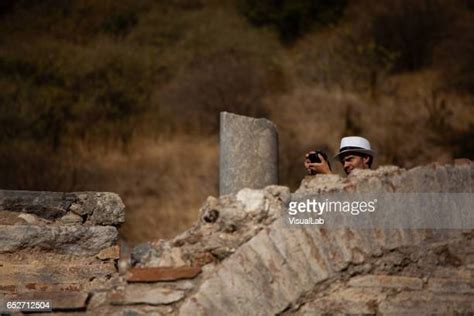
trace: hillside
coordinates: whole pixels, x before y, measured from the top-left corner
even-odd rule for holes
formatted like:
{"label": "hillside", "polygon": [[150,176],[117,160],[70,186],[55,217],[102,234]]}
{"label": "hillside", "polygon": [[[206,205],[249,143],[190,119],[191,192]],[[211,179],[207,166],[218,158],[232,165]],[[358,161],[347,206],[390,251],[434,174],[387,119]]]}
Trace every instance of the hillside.
{"label": "hillside", "polygon": [[131,0],[113,1],[69,0],[18,1],[6,0],[0,6],[0,188],[69,191],[91,190],[119,192],[128,208],[127,220],[120,233],[131,242],[172,236],[188,227],[196,215],[197,208],[207,196],[217,194],[217,147],[218,113],[223,110],[256,117],[267,117],[277,124],[280,135],[280,183],[295,189],[304,175],[301,161],[305,152],[316,147],[334,153],[342,135],[360,134],[368,138],[378,153],[376,164],[394,164],[407,168],[434,161],[448,162],[457,157],[474,158],[474,78],[474,9],[470,1],[335,1],[329,4],[324,1],[230,1],[178,0],[173,1]]}

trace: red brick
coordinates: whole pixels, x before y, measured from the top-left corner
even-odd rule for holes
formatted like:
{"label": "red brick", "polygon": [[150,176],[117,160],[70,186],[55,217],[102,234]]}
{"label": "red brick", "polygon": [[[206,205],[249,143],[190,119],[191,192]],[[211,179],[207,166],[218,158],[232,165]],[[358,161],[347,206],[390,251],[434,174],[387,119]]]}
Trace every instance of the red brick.
{"label": "red brick", "polygon": [[83,288],[82,284],[76,283],[49,283],[51,284],[43,283],[28,283],[24,286],[26,291],[42,291],[63,292],[77,292],[82,290]]}
{"label": "red brick", "polygon": [[149,282],[166,281],[170,281],[182,279],[188,279],[196,277],[201,271],[201,268],[198,266],[185,266],[181,267],[164,267],[142,268],[133,268],[128,271],[127,276],[127,282]]}

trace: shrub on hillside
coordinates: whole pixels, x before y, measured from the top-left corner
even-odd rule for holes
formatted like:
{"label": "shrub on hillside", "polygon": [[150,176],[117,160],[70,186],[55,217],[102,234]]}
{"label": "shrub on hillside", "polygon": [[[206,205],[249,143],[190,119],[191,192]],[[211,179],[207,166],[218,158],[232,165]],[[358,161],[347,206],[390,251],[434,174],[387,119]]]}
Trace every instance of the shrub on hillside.
{"label": "shrub on hillside", "polygon": [[50,145],[55,151],[64,143],[76,138],[101,140],[114,138],[126,143],[134,129],[133,121],[144,113],[150,90],[153,68],[142,58],[147,52],[134,53],[125,47],[118,48],[114,43],[99,40],[96,45],[79,50],[75,45],[61,45],[49,38],[43,38],[40,43],[35,41],[5,50],[0,54],[0,96],[2,111],[2,119],[6,124],[2,126],[10,137],[23,140],[33,139],[38,142]]}
{"label": "shrub on hillside", "polygon": [[283,42],[290,43],[303,35],[312,29],[316,25],[324,26],[336,22],[341,16],[346,4],[346,0],[327,1],[321,0],[267,0],[263,1],[249,0],[238,0],[238,6],[241,13],[253,24],[257,26],[271,26],[275,28]]}
{"label": "shrub on hillside", "polygon": [[162,114],[169,117],[173,117],[177,125],[174,129],[183,130],[187,132],[217,133],[219,126],[218,114],[222,111],[227,111],[248,116],[259,117],[267,115],[262,105],[262,98],[268,94],[267,75],[261,65],[255,64],[238,53],[234,52],[221,52],[194,64],[165,88],[161,93],[159,102],[162,109]]}
{"label": "shrub on hillside", "polygon": [[371,30],[372,36],[376,44],[397,55],[393,69],[394,72],[412,71],[420,69],[426,66],[431,65],[434,49],[445,37],[452,22],[453,18],[453,8],[454,4],[443,0],[425,0],[415,1],[407,0],[399,1],[396,0],[392,1],[383,1],[384,6],[373,16],[371,23]]}
{"label": "shrub on hillside", "polygon": [[136,13],[132,11],[125,11],[119,12],[114,13],[106,18],[103,23],[102,26],[105,32],[113,34],[116,36],[124,36],[128,34],[131,30],[138,22],[138,18]]}
{"label": "shrub on hillside", "polygon": [[450,37],[439,46],[436,52],[435,59],[435,63],[441,74],[442,81],[447,89],[456,91],[467,92],[474,96],[474,12],[469,12],[453,26]]}
{"label": "shrub on hillside", "polygon": [[380,2],[366,1],[354,2],[347,7],[344,18],[338,27],[329,32],[312,34],[300,48],[299,71],[305,79],[330,86],[338,86],[344,89],[369,90],[373,95],[384,79],[390,74],[416,71],[435,65],[445,64],[446,80],[451,74],[454,85],[461,87],[469,86],[472,71],[469,70],[472,41],[472,13],[466,13],[467,9],[464,1],[424,0],[415,1],[405,0],[390,0]]}

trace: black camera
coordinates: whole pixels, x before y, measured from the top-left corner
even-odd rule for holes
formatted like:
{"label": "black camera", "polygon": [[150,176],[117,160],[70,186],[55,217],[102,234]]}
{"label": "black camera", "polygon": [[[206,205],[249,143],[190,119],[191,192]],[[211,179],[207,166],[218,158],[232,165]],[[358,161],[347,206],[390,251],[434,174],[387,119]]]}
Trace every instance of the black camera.
{"label": "black camera", "polygon": [[315,153],[312,153],[308,155],[307,159],[312,163],[320,163],[321,161],[318,155],[319,153],[322,157],[323,155],[324,160],[328,161],[328,158],[326,154],[322,151],[316,150]]}
{"label": "black camera", "polygon": [[[327,163],[330,170],[332,170],[330,162],[326,153],[322,151],[318,150],[317,149],[314,153],[310,153],[307,157],[306,159],[307,159],[312,163],[321,163],[321,160],[318,155],[319,154],[322,156]],[[314,174],[314,171],[311,171],[311,174]]]}

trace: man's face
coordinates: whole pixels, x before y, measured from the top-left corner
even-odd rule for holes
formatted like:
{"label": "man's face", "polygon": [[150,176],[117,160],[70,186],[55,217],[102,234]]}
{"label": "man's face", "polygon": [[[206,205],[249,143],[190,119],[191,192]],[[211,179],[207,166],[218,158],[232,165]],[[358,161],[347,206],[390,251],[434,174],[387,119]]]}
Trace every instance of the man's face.
{"label": "man's face", "polygon": [[351,174],[349,173],[353,171],[352,170],[357,168],[362,169],[367,169],[369,168],[368,163],[370,158],[366,156],[367,157],[363,157],[355,154],[350,154],[341,158],[340,160],[343,166],[344,170],[346,174]]}

